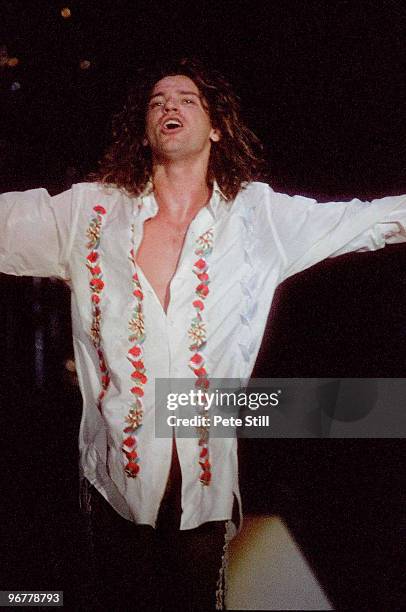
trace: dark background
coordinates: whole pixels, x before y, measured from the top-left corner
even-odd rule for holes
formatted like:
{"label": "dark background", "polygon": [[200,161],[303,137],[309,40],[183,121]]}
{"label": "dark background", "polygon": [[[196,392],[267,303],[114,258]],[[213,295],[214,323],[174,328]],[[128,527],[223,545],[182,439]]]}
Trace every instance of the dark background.
{"label": "dark background", "polygon": [[[9,57],[19,57],[17,67],[1,66],[0,185],[3,191],[45,186],[54,194],[83,178],[96,163],[108,141],[111,114],[119,110],[137,67],[168,56],[196,55],[228,75],[241,97],[245,120],[265,144],[273,189],[329,200],[366,199],[405,192],[404,100],[406,11],[401,1],[231,2],[42,1],[1,0],[0,45],[5,45]],[[77,436],[80,419],[80,396],[63,364],[71,354],[68,289],[58,282],[0,276],[1,399],[3,547],[1,589],[64,589],[68,608],[87,602],[86,551],[78,509]],[[241,450],[242,484],[246,513],[279,513],[284,517],[336,609],[394,610],[402,607],[400,555],[405,532],[402,504],[404,444],[403,440],[259,440],[245,443]],[[364,377],[404,377],[406,372],[406,247],[401,245],[366,254],[353,254],[326,261],[286,281],[278,291],[256,368],[255,376]],[[72,17],[63,20],[60,9],[68,5]],[[80,69],[80,60],[92,62],[87,70]]]}

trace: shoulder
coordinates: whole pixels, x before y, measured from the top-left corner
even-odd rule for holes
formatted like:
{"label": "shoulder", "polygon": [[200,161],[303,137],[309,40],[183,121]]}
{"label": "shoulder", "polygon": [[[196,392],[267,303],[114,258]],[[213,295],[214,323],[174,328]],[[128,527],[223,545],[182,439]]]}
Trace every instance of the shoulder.
{"label": "shoulder", "polygon": [[264,209],[268,210],[276,207],[278,208],[281,204],[286,205],[293,199],[286,194],[275,192],[269,184],[262,182],[254,181],[243,185],[236,199],[238,200],[239,206],[244,207],[254,208],[259,212]]}
{"label": "shoulder", "polygon": [[266,183],[258,182],[246,182],[248,183],[243,183],[234,201],[233,208],[234,210],[255,209],[261,206],[266,198],[269,187]]}
{"label": "shoulder", "polygon": [[76,194],[81,195],[89,195],[91,196],[97,194],[104,197],[111,197],[121,193],[121,190],[113,185],[105,185],[101,183],[97,182],[81,182],[72,185],[72,189]]}
{"label": "shoulder", "polygon": [[245,183],[242,186],[239,195],[248,197],[253,196],[265,196],[269,191],[273,192],[272,191],[271,187],[266,183],[256,181]]}
{"label": "shoulder", "polygon": [[259,203],[266,202],[269,204],[277,203],[281,201],[285,201],[291,197],[286,194],[277,192],[267,183],[256,181],[243,184],[239,193],[238,197],[251,202]]}
{"label": "shoulder", "polygon": [[113,205],[118,202],[129,201],[133,201],[135,196],[129,196],[124,190],[120,189],[113,185],[105,185],[98,182],[80,182],[82,183],[77,183],[72,186],[72,193],[73,199],[78,201],[83,205],[96,205],[102,203],[106,205]]}
{"label": "shoulder", "polygon": [[273,211],[285,213],[287,212],[306,211],[315,206],[318,206],[318,202],[314,198],[299,194],[291,195],[286,193],[275,191],[269,184],[261,182],[252,182],[243,187],[240,193],[244,198],[244,194],[247,201],[254,201],[265,206]]}

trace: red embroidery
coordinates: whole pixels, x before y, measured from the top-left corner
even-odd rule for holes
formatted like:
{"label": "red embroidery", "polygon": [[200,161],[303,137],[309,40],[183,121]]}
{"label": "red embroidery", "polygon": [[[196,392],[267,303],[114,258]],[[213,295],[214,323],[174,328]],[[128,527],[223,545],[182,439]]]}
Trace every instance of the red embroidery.
{"label": "red embroidery", "polygon": [[99,246],[103,217],[106,213],[105,208],[97,204],[93,209],[95,214],[91,219],[86,235],[88,239],[87,248],[91,250],[87,256],[87,268],[89,269],[91,277],[89,283],[91,293],[92,315],[92,320],[90,334],[94,345],[97,351],[101,376],[101,389],[97,401],[98,410],[101,412],[102,408],[102,401],[110,383],[110,376],[101,346],[100,326],[101,320],[101,313],[100,306],[101,296],[105,285],[102,279],[103,274],[99,263],[96,265],[92,265],[99,261]]}
{"label": "red embroidery", "polygon": [[[143,356],[142,344],[145,339],[145,332],[143,306],[143,294],[136,267],[134,249],[130,250],[130,260],[133,265],[133,295],[136,301],[128,326],[130,331],[129,340],[132,345],[129,349],[127,357],[133,369],[130,377],[137,384],[129,389],[133,397],[123,430],[124,435],[122,448],[125,458],[125,472],[128,477],[135,478],[140,470],[135,432],[141,427],[144,414],[143,400],[144,388],[148,381]],[[207,390],[210,385],[202,351],[206,343],[206,325],[202,317],[205,307],[204,301],[209,294],[208,260],[213,248],[213,229],[210,229],[198,238],[195,254],[199,257],[192,268],[199,281],[195,291],[196,297],[192,304],[195,310],[188,333],[191,343],[189,348],[192,353],[189,364],[196,377],[195,387]],[[97,205],[93,209],[95,214],[91,220],[86,234],[89,240],[86,247],[90,250],[87,256],[87,264],[91,277],[89,283],[91,293],[92,315],[91,336],[98,355],[101,375],[101,390],[98,397],[98,408],[101,412],[101,404],[110,383],[110,375],[101,346],[100,326],[101,318],[100,302],[105,285],[99,259],[99,247],[103,216],[107,213],[104,207]],[[199,447],[201,447],[198,460],[201,468],[200,481],[203,485],[209,485],[211,480],[211,466],[208,447],[209,431],[207,427],[200,427]]]}
{"label": "red embroidery", "polygon": [[[126,424],[124,431],[125,434],[134,434],[142,425],[144,410],[142,399],[144,395],[143,387],[148,380],[143,359],[143,351],[141,346],[145,339],[145,333],[143,307],[143,294],[136,267],[134,249],[130,250],[130,260],[133,266],[133,274],[132,278],[133,288],[133,295],[136,299],[136,301],[131,318],[128,324],[130,332],[129,341],[134,344],[129,348],[127,358],[131,363],[133,370],[130,378],[138,384],[130,389],[133,398],[128,415],[125,420]],[[128,477],[135,478],[140,470],[138,453],[133,450],[129,451],[126,447],[137,447],[137,441],[134,435],[132,435],[123,440],[123,449],[126,459],[125,472]]]}
{"label": "red embroidery", "polygon": [[[195,314],[192,320],[188,333],[191,341],[190,350],[194,353],[190,360],[189,365],[197,378],[195,382],[195,387],[205,390],[209,388],[210,384],[207,371],[204,366],[204,358],[201,352],[206,344],[206,325],[203,319],[202,314],[205,308],[204,301],[209,294],[209,287],[208,260],[212,252],[213,246],[213,229],[211,228],[197,239],[197,247],[194,253],[200,258],[194,263],[193,270],[200,282],[195,289],[197,299],[194,300],[192,304],[195,309]],[[206,486],[210,484],[211,476],[211,466],[209,458],[208,439],[209,441],[209,431],[208,427],[199,427],[200,436],[199,441],[199,446],[202,447],[199,456],[199,464],[202,470],[200,477],[200,482]]]}

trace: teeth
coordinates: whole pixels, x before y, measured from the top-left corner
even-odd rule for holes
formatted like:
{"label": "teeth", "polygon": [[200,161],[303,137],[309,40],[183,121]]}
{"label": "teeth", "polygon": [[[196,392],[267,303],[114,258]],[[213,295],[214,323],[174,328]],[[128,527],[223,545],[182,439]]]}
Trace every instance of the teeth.
{"label": "teeth", "polygon": [[164,127],[171,129],[173,129],[177,127],[181,127],[182,125],[180,121],[173,119],[172,119],[165,122]]}

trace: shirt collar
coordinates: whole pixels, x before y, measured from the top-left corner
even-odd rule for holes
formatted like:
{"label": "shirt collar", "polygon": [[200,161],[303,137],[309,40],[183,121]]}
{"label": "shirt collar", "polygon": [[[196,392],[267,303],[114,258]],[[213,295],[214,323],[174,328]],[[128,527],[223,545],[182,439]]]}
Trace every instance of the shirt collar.
{"label": "shirt collar", "polygon": [[219,187],[216,181],[214,179],[213,184],[213,188],[211,197],[207,205],[207,208],[212,215],[215,220],[222,209],[228,209],[228,202],[226,198]]}
{"label": "shirt collar", "polygon": [[[212,195],[206,207],[215,220],[216,219],[221,209],[228,209],[229,202],[219,187],[217,182],[214,179],[213,184]],[[151,178],[147,183],[143,191],[140,196],[140,205],[145,213],[154,216],[157,214],[159,208],[153,193],[153,184]]]}
{"label": "shirt collar", "polygon": [[153,191],[153,184],[151,179],[149,179],[143,191],[139,197],[139,209],[149,216],[151,217],[156,215],[159,208],[154,196]]}

